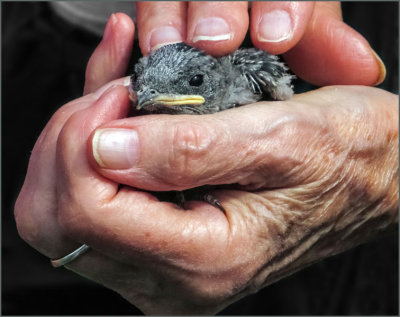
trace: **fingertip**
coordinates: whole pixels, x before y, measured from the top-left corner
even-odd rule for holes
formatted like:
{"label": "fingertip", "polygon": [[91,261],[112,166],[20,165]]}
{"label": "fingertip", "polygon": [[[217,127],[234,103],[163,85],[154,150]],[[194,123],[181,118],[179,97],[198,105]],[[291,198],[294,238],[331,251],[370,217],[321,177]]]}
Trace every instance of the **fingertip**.
{"label": "fingertip", "polygon": [[108,121],[120,118],[123,118],[127,116],[131,105],[130,102],[128,89],[125,86],[121,85],[120,81],[115,81],[116,83],[108,88],[94,104],[92,108],[93,110],[98,112],[99,118],[102,121]]}
{"label": "fingertip", "polygon": [[104,33],[103,34],[102,41],[108,41],[111,37],[114,32],[113,33],[114,28],[118,21],[116,14],[111,14],[105,27]]}
{"label": "fingertip", "polygon": [[126,30],[130,32],[135,32],[135,27],[134,23],[130,17],[126,14],[121,12],[111,14],[114,15],[116,17],[118,25],[119,24],[120,24],[121,30]]}
{"label": "fingertip", "polygon": [[386,68],[382,60],[376,52],[371,48],[372,53],[375,58],[376,62],[378,66],[378,76],[376,82],[372,85],[375,86],[376,86],[380,84],[385,80],[386,76]]}
{"label": "fingertip", "polygon": [[[81,125],[85,130],[90,129],[85,132],[89,135],[94,129],[107,122],[118,119],[126,118],[128,114],[131,105],[127,88],[122,85],[122,78],[106,85],[95,92],[94,96],[95,98],[89,106],[80,111],[75,113],[76,120],[75,121],[77,125]],[[81,122],[85,122],[84,126]]]}
{"label": "fingertip", "polygon": [[123,13],[115,13],[110,16],[109,22],[110,26],[110,35],[108,39],[104,39],[108,30],[107,26],[103,39],[104,45],[107,50],[108,55],[110,64],[112,63],[119,66],[115,69],[112,67],[110,67],[111,74],[115,72],[118,76],[113,75],[113,79],[120,77],[125,73],[118,64],[125,65],[129,60],[132,49],[134,38],[135,30],[135,26],[131,18],[127,15]]}
{"label": "fingertip", "polygon": [[[119,48],[118,52],[122,47],[122,50],[131,49],[133,45],[134,38],[135,32],[135,24],[129,16],[124,13],[115,13],[111,15],[113,15],[116,21],[113,27],[113,36],[115,39],[115,45]],[[122,45],[120,45],[124,42],[128,42]]]}
{"label": "fingertip", "polygon": [[251,35],[252,41],[255,46],[272,54],[281,54],[287,51],[297,44],[303,35],[312,14],[314,6],[312,2],[279,2],[254,2],[251,11]]}
{"label": "fingertip", "polygon": [[249,18],[247,8],[248,6],[246,2],[190,2],[188,9],[188,30],[186,39],[187,43],[200,49],[211,55],[220,56],[228,54],[236,50],[241,44],[244,39],[248,28]]}
{"label": "fingertip", "polygon": [[153,31],[150,35],[148,49],[146,49],[146,53],[148,53],[156,50],[163,46],[170,44],[176,43],[183,42],[183,37],[179,31],[174,27],[170,26],[163,26],[153,30]]}
{"label": "fingertip", "polygon": [[104,31],[102,42],[107,42],[105,41],[114,40],[118,36],[124,36],[129,35],[133,40],[135,30],[135,26],[132,20],[129,16],[124,13],[112,13],[109,18]]}
{"label": "fingertip", "polygon": [[147,55],[152,51],[164,45],[184,41],[186,34],[186,2],[163,2],[152,1],[148,2],[137,2],[137,18],[139,45],[143,55]]}
{"label": "fingertip", "polygon": [[116,13],[111,15],[105,29],[103,37],[101,41],[91,56],[86,69],[85,78],[84,95],[95,91],[100,87],[110,81],[118,78],[124,75],[131,56],[132,49],[134,38],[135,27],[133,22],[130,17],[123,13]]}

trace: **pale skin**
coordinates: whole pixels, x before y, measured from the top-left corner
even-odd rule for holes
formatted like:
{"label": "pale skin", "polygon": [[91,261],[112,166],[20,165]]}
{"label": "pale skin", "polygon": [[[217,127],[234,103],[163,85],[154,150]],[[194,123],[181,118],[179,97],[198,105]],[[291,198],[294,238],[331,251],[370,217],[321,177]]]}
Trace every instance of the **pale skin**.
{"label": "pale skin", "polygon": [[[128,16],[117,14],[112,17],[107,27],[108,34],[99,45],[88,64],[84,96],[69,103],[56,112],[43,131],[32,152],[26,179],[16,204],[15,213],[19,233],[28,243],[49,258],[60,258],[86,242],[92,249],[66,267],[116,291],[146,314],[213,314],[232,303],[320,259],[341,252],[393,227],[398,221],[398,96],[377,88],[358,86],[332,86],[295,96],[287,102],[263,102],[206,116],[170,116],[160,115],[126,118],[130,106],[128,94],[123,78],[133,39],[134,27]],[[159,202],[144,190],[180,190],[205,184],[240,184],[212,192],[225,208],[226,214],[204,202],[188,202],[185,210],[169,203]],[[117,169],[92,140],[97,131],[122,131],[128,134],[135,130],[138,141],[135,159],[120,161]],[[371,59],[373,66],[354,84],[377,83],[383,71],[364,38],[348,50]],[[347,78],[352,78],[344,66],[331,72],[326,64],[328,79],[334,82],[338,73]],[[305,22],[300,22],[308,26],[302,28],[300,39],[319,38],[303,30],[311,27]],[[353,43],[361,36],[350,30],[347,43]],[[297,74],[317,78],[317,69]],[[353,68],[360,67],[358,59],[350,60]],[[335,23],[349,29],[338,16]],[[145,41],[140,29],[147,26],[139,23],[139,37]],[[95,159],[94,152],[100,153],[101,163]],[[300,45],[302,40],[297,40],[291,53]],[[217,42],[217,50],[224,46]]]}

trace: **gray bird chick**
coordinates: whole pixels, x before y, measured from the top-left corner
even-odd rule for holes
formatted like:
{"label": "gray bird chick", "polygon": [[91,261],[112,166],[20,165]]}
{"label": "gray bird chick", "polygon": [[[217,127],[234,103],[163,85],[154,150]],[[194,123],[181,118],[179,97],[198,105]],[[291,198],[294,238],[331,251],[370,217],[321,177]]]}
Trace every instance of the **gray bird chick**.
{"label": "gray bird chick", "polygon": [[176,43],[161,47],[148,56],[141,58],[135,66],[134,72],[131,77],[130,94],[132,100],[137,109],[149,113],[184,114],[205,114],[212,113],[262,100],[285,100],[291,97],[293,93],[291,82],[294,76],[288,73],[288,68],[275,56],[254,48],[244,48],[224,57],[216,58],[206,54],[202,51],[182,43]]}
{"label": "gray bird chick", "polygon": [[[135,66],[134,72],[131,78],[130,97],[137,109],[144,113],[185,114],[208,114],[239,106],[249,104],[261,100],[284,100],[290,98],[293,93],[291,81],[294,77],[288,73],[288,68],[275,56],[254,48],[248,49],[240,49],[229,55],[217,58],[207,55],[202,51],[182,43],[177,43],[164,46],[145,57],[141,58]],[[224,208],[215,197],[208,192],[216,187],[208,185],[182,191],[162,192],[154,192],[152,193],[162,201],[172,201],[183,207],[186,200],[203,200],[225,212]]]}

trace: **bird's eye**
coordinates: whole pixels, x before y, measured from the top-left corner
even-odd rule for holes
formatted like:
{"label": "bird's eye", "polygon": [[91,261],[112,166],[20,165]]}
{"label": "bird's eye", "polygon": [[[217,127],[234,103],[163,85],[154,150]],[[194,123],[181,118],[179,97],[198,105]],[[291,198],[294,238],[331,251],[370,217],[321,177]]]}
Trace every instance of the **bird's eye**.
{"label": "bird's eye", "polygon": [[203,81],[203,75],[196,75],[190,79],[189,84],[192,86],[198,86],[202,85]]}

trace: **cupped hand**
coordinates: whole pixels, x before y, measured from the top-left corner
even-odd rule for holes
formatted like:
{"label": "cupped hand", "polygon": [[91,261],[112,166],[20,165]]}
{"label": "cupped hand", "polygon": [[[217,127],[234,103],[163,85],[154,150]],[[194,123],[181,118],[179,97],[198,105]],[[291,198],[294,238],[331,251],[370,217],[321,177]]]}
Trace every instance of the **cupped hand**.
{"label": "cupped hand", "polygon": [[[95,51],[87,68],[85,96],[62,107],[52,118],[42,133],[33,150],[25,182],[16,204],[15,215],[19,232],[26,241],[49,258],[59,258],[86,242],[92,249],[69,264],[68,268],[114,290],[148,314],[183,314],[214,313],[233,302],[313,262],[363,242],[371,235],[385,229],[397,221],[398,184],[397,111],[398,97],[382,90],[363,87],[331,87],[296,96],[288,102],[260,103],[207,116],[152,116],[125,118],[130,107],[125,79],[115,79],[124,75],[127,60],[119,56],[129,56],[134,29],[128,17],[118,13],[107,27],[110,32]],[[189,202],[184,210],[172,204],[158,201],[144,190],[180,190],[205,184],[220,184],[221,189],[213,193],[225,207],[226,214],[204,202]]]}
{"label": "cupped hand", "polygon": [[263,2],[252,2],[249,20],[248,2],[151,2],[137,2],[137,22],[140,46],[144,55],[164,44],[183,41],[216,56],[224,55],[234,51],[241,45],[249,27],[253,45],[272,54],[283,54],[286,61],[294,73],[305,80],[318,86],[337,84],[377,85],[384,80],[386,73],[384,65],[363,36],[342,21],[340,2],[309,2],[305,1],[293,2],[277,1]]}
{"label": "cupped hand", "polygon": [[[128,91],[122,86],[111,86],[77,100],[60,109],[43,132],[33,152],[26,181],[16,204],[16,218],[20,235],[34,247],[50,258],[63,256],[85,242],[93,249],[66,266],[72,270],[114,290],[144,312],[150,314],[185,314],[214,313],[233,302],[313,262],[356,245],[396,223],[398,197],[397,96],[375,88],[335,86],[300,95],[287,102],[265,102],[204,116],[174,116],[160,115],[124,118],[129,108]],[[143,190],[179,190],[205,184],[228,184],[213,192],[225,208],[226,214],[203,202],[189,202],[184,209],[170,203],[159,201]]]}

